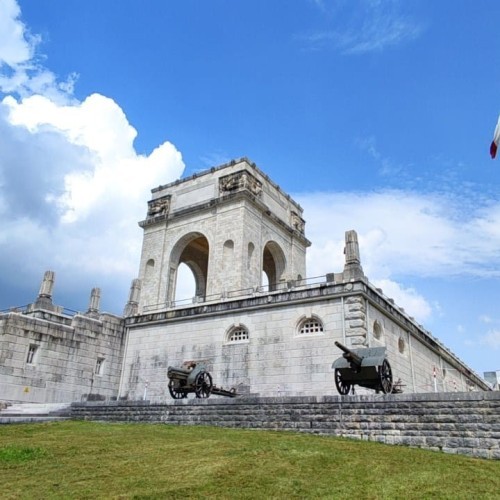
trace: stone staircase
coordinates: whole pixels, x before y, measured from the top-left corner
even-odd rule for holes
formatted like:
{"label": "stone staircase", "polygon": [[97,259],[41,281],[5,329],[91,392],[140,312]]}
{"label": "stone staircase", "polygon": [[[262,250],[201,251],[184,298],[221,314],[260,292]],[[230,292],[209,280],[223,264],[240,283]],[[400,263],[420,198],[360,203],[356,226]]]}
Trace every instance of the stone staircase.
{"label": "stone staircase", "polygon": [[66,420],[71,418],[71,403],[17,403],[7,404],[5,408],[3,404],[0,408],[0,424],[19,423],[29,423],[55,421]]}

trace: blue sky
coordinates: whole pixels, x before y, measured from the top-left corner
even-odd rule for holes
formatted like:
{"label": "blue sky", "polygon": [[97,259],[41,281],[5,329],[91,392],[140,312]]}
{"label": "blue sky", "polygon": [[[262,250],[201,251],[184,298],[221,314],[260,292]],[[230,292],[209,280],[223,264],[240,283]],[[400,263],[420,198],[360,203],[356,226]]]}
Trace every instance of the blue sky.
{"label": "blue sky", "polygon": [[102,287],[102,309],[121,313],[131,281],[137,274],[142,232],[135,223],[144,217],[150,188],[245,155],[302,204],[309,240],[308,275],[341,271],[344,231],[355,228],[359,234],[363,268],[370,279],[478,372],[500,370],[500,191],[500,159],[491,160],[488,151],[500,109],[500,52],[497,47],[500,5],[497,1],[363,0],[141,1],[53,0],[26,1],[0,0],[0,309],[33,301],[45,269],[56,271],[54,301],[72,309],[86,310],[91,287]]}

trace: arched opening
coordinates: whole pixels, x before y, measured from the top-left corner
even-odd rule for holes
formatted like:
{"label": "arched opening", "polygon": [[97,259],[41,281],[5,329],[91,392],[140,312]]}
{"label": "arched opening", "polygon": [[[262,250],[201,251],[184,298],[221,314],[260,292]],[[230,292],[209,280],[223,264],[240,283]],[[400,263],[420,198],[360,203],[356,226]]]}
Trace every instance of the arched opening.
{"label": "arched opening", "polygon": [[193,273],[189,267],[185,263],[180,263],[177,270],[177,276],[175,292],[175,301],[182,301],[186,299],[192,299],[196,294],[196,282],[195,277]]}
{"label": "arched opening", "polygon": [[276,242],[271,241],[266,244],[263,253],[263,272],[267,276],[267,280],[269,285],[269,291],[273,291],[278,289],[278,286],[284,275],[286,267],[286,260],[283,252]]}
{"label": "arched opening", "polygon": [[[207,238],[200,233],[190,233],[180,239],[173,248],[170,259],[168,300],[179,300],[183,294],[186,299],[186,294],[190,293],[203,301],[206,295],[208,270],[209,250],[209,246]],[[191,281],[191,291],[189,288]],[[192,284],[194,280],[194,288]]]}

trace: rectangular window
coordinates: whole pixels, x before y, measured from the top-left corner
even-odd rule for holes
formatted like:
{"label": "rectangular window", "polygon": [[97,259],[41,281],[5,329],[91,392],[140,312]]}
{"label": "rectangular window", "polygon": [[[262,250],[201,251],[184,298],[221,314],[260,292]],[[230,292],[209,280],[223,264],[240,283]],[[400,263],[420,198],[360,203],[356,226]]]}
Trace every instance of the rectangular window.
{"label": "rectangular window", "polygon": [[27,355],[26,362],[28,364],[34,364],[36,359],[36,354],[38,349],[38,345],[31,344],[29,347]]}
{"label": "rectangular window", "polygon": [[98,375],[102,375],[103,371],[103,367],[105,359],[106,358],[98,357],[96,361],[95,370],[95,374]]}

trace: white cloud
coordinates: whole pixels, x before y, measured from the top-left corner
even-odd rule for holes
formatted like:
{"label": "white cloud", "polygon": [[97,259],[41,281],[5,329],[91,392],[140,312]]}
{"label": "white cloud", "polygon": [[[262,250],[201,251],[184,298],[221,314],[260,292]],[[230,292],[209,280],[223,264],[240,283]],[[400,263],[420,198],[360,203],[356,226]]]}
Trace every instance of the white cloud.
{"label": "white cloud", "polygon": [[434,308],[428,303],[428,301],[413,288],[405,288],[400,284],[389,279],[383,279],[372,282],[379,288],[382,289],[383,293],[388,297],[394,299],[396,305],[403,307],[408,314],[423,322],[430,318]]}
{"label": "white cloud", "polygon": [[[24,126],[34,135],[40,132],[49,130],[61,135],[68,143],[85,148],[89,153],[92,164],[90,169],[75,169],[64,176],[64,192],[59,195],[47,194],[47,201],[55,203],[62,212],[62,221],[73,222],[89,215],[92,209],[106,201],[106,205],[117,204],[126,197],[128,207],[133,206],[138,202],[143,205],[151,186],[177,178],[182,173],[183,167],[181,156],[170,143],[166,142],[155,149],[149,157],[137,155],[133,146],[133,142],[137,134],[134,128],[129,124],[123,111],[113,100],[98,94],[93,94],[82,102],[69,105],[59,105],[44,96],[36,95],[17,102],[11,97],[4,98],[4,103],[9,109],[9,122],[13,125]],[[120,213],[124,213],[124,208],[120,207]],[[172,171],[167,174],[166,167]]]}
{"label": "white cloud", "polygon": [[311,49],[333,48],[345,54],[362,54],[381,51],[389,47],[397,46],[417,38],[421,34],[423,27],[409,16],[401,13],[402,4],[397,1],[362,0],[355,2],[328,2],[317,0],[313,3],[325,13],[331,11],[329,26],[324,30],[318,31],[303,38]]}
{"label": "white cloud", "polygon": [[[500,235],[494,228],[500,221],[499,203],[477,209],[475,213],[457,215],[461,208],[461,200],[437,193],[424,194],[408,191],[393,190],[365,193],[322,193],[295,195],[305,210],[308,237],[313,241],[313,252],[320,252],[329,246],[337,248],[343,244],[344,230],[355,229],[358,233],[365,271],[375,279],[398,275],[433,276],[468,275],[473,276],[500,276],[500,255],[497,250],[500,245]],[[310,264],[315,275],[331,271],[331,263],[314,259]]]}
{"label": "white cloud", "polygon": [[51,268],[57,272],[56,288],[67,294],[84,286],[100,286],[119,296],[117,300],[109,300],[116,312],[120,312],[130,280],[136,276],[142,235],[136,223],[145,217],[151,187],[175,180],[182,174],[184,166],[180,152],[167,140],[148,155],[138,154],[133,146],[137,133],[118,104],[112,99],[96,93],[79,102],[72,95],[73,76],[61,83],[52,72],[33,61],[38,38],[30,36],[19,18],[20,13],[16,2],[0,0],[0,91],[7,94],[0,103],[0,246],[2,257],[0,265],[3,287],[29,281],[36,286],[44,270]]}
{"label": "white cloud", "polygon": [[312,242],[307,261],[309,276],[318,276],[343,270],[344,231],[352,229],[358,232],[362,264],[365,273],[372,283],[379,284],[386,295],[390,296],[410,314],[422,321],[429,318],[431,312],[438,313],[438,306],[428,304],[418,291],[401,283],[412,278],[459,276],[489,277],[500,276],[500,236],[496,228],[500,226],[500,203],[491,203],[471,213],[462,211],[462,200],[438,193],[424,194],[408,191],[394,190],[387,191],[360,193],[327,193],[299,194],[294,196],[304,208],[307,236]]}
{"label": "white cloud", "polygon": [[500,330],[492,330],[485,335],[481,337],[480,342],[481,345],[486,346],[490,348],[495,350],[500,348]]}
{"label": "white cloud", "polygon": [[5,64],[11,67],[17,66],[28,61],[32,58],[37,39],[27,40],[25,25],[19,19],[21,13],[20,9],[15,0],[0,0],[0,66]]}
{"label": "white cloud", "polygon": [[15,0],[0,0],[0,92],[16,94],[22,96],[28,96],[34,94],[42,94],[58,102],[65,102],[70,99],[77,76],[76,73],[72,73],[64,80],[59,79],[49,70],[40,63],[41,56],[37,56],[37,49],[42,41],[40,36],[31,34],[20,18],[21,14],[19,6]]}
{"label": "white cloud", "polygon": [[[11,149],[24,151],[24,162],[12,163],[0,160],[0,174],[4,181],[0,191],[0,198],[16,197],[18,210],[9,209],[1,214],[0,245],[3,240],[12,250],[11,256],[14,260],[23,255],[28,263],[34,247],[26,245],[26,235],[36,235],[38,265],[53,266],[59,272],[74,275],[93,275],[96,282],[121,278],[129,280],[135,276],[141,236],[135,223],[144,217],[151,187],[174,180],[180,176],[184,167],[181,155],[171,143],[165,142],[147,156],[137,154],[132,143],[137,133],[128,122],[121,108],[111,99],[95,94],[80,103],[61,106],[43,96],[34,96],[17,101],[9,95],[2,103],[4,121],[1,125],[14,138],[10,144]],[[37,200],[36,212],[23,204],[24,200]],[[19,179],[39,178],[43,181],[18,185]],[[3,265],[9,266],[13,264],[7,258]],[[17,169],[17,177],[13,177],[12,169]]]}

